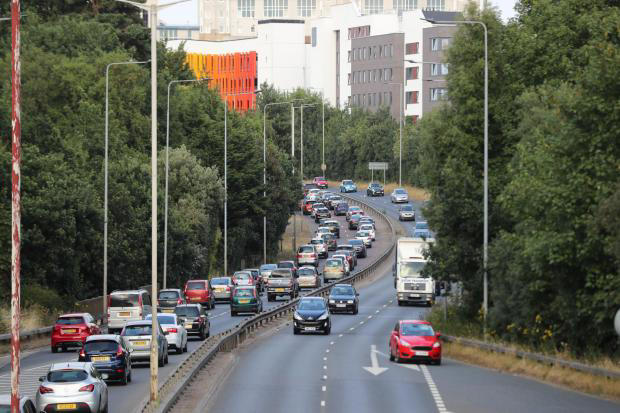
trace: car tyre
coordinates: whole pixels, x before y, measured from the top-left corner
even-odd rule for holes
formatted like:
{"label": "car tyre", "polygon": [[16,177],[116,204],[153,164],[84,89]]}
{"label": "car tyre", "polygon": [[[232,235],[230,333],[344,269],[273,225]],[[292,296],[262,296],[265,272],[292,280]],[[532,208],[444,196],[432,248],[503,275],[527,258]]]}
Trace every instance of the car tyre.
{"label": "car tyre", "polygon": [[439,366],[441,365],[441,358],[440,358],[437,360],[432,361],[432,364]]}
{"label": "car tyre", "polygon": [[300,332],[300,330],[298,328],[294,327],[293,331],[294,335],[298,335]]}
{"label": "car tyre", "polygon": [[175,348],[175,353],[178,354],[182,354],[183,352],[183,347],[181,346]]}
{"label": "car tyre", "polygon": [[51,346],[51,352],[53,353],[57,353],[58,351],[58,347],[54,346]]}
{"label": "car tyre", "polygon": [[231,311],[231,316],[235,317],[236,315],[237,317],[237,312],[232,310]]}
{"label": "car tyre", "polygon": [[403,306],[404,304],[402,301],[398,300],[398,306]]}
{"label": "car tyre", "polygon": [[331,331],[331,325],[327,327],[324,332],[324,335],[330,335]]}
{"label": "car tyre", "polygon": [[129,365],[129,373],[127,377],[127,381],[130,382],[132,381],[132,372],[131,365]]}
{"label": "car tyre", "polygon": [[100,411],[103,413],[108,413],[108,405],[106,404],[105,408]]}
{"label": "car tyre", "polygon": [[165,352],[165,359],[164,361],[165,365],[169,363],[169,353],[167,349]]}
{"label": "car tyre", "polygon": [[389,360],[393,362],[394,360],[395,362],[395,358],[392,352],[392,350],[390,346],[389,349]]}
{"label": "car tyre", "polygon": [[357,315],[359,310],[358,306],[355,306],[353,313],[355,315]]}
{"label": "car tyre", "polygon": [[158,366],[160,367],[164,367],[165,363],[164,364],[164,359],[163,355],[159,358],[158,362]]}
{"label": "car tyre", "polygon": [[127,385],[129,380],[128,378],[129,374],[126,373],[123,377],[121,381],[121,385]]}
{"label": "car tyre", "polygon": [[187,339],[186,342],[183,348],[183,352],[187,352],[188,350],[188,348]]}
{"label": "car tyre", "polygon": [[205,328],[201,329],[199,337],[201,341],[204,341],[206,338],[205,329],[203,329]]}

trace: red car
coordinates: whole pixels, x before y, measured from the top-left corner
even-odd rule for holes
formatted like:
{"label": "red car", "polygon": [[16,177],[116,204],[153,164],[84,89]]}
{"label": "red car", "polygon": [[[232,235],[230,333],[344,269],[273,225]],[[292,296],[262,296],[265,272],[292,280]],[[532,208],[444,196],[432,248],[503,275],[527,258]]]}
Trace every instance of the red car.
{"label": "red car", "polygon": [[186,284],[184,289],[184,293],[186,298],[187,303],[197,303],[203,306],[208,309],[213,309],[215,306],[215,297],[212,290],[210,282],[207,280],[189,280]]}
{"label": "red car", "polygon": [[313,179],[313,183],[319,188],[324,189],[328,188],[328,184],[325,178],[326,177],[316,177]]}
{"label": "red car", "polygon": [[441,350],[440,333],[434,332],[431,323],[427,321],[413,320],[400,320],[396,325],[390,336],[389,342],[390,360],[398,363],[405,360],[420,361],[428,361],[432,364],[441,365]]}
{"label": "red car", "polygon": [[309,215],[312,213],[313,207],[313,205],[317,202],[315,201],[306,201],[304,205],[302,210],[304,215]]}
{"label": "red car", "polygon": [[88,313],[72,313],[59,316],[54,326],[51,337],[51,349],[52,353],[56,353],[60,347],[64,352],[70,347],[82,347],[84,342],[89,336],[101,333],[100,328],[96,323],[93,317]]}

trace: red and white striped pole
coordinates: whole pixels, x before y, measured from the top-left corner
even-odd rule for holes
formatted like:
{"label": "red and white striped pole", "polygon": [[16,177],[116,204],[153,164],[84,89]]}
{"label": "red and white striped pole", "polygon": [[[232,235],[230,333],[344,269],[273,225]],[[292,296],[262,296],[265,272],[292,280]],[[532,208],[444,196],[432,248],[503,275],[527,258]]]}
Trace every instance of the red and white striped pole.
{"label": "red and white striped pole", "polygon": [[12,294],[11,303],[11,413],[19,413],[19,383],[20,361],[20,340],[19,336],[20,326],[20,246],[21,234],[20,230],[21,212],[20,186],[21,140],[20,107],[20,0],[11,0],[12,34],[12,156],[12,244],[11,267]]}

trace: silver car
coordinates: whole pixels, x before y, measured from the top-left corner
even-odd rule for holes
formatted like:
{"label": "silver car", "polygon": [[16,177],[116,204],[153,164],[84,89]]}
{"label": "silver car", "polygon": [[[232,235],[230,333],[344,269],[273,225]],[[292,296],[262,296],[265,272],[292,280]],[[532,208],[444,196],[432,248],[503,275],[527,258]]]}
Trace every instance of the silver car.
{"label": "silver car", "polygon": [[328,254],[328,249],[327,244],[323,238],[315,238],[311,239],[310,243],[315,246],[317,254],[318,254],[319,258],[327,258]]}
{"label": "silver car", "polygon": [[412,205],[411,204],[408,204],[401,206],[399,210],[399,220],[402,221],[414,221],[415,219],[415,211]]}
{"label": "silver car", "polygon": [[[169,348],[174,348],[177,355],[187,351],[187,340],[188,342],[187,331],[176,314],[158,314],[157,319],[162,330],[167,334],[166,339]],[[145,320],[151,320],[152,316],[150,313]]]}
{"label": "silver car", "polygon": [[271,263],[267,264],[264,264],[259,267],[261,278],[264,288],[266,288],[268,282],[269,276],[270,276],[272,271],[278,268],[276,264]]}
{"label": "silver car", "polygon": [[300,288],[316,288],[320,287],[321,282],[320,281],[320,277],[318,272],[315,267],[308,266],[304,266],[298,269],[298,282]]}
{"label": "silver car", "polygon": [[[132,362],[150,362],[150,347],[152,336],[152,321],[136,321],[127,323],[121,334],[126,346],[130,351],[130,357]],[[158,365],[161,367],[168,363],[168,344],[162,327],[158,324],[159,334],[157,334],[158,346]]]}
{"label": "silver car", "polygon": [[395,188],[391,195],[391,202],[394,203],[405,203],[409,201],[408,195],[407,191],[403,188]]}
{"label": "silver car", "polygon": [[376,239],[376,233],[375,228],[373,224],[361,224],[358,227],[360,232],[361,231],[365,231],[369,232],[372,241],[375,241]]}
{"label": "silver car", "polygon": [[143,320],[146,314],[151,313],[151,300],[147,290],[114,291],[109,295],[108,318],[108,332],[113,333],[120,332],[127,322],[137,320]]}
{"label": "silver car", "polygon": [[37,411],[85,411],[101,413],[108,411],[108,388],[101,375],[91,362],[64,362],[52,364],[46,376],[39,377],[41,384],[36,394]]}
{"label": "silver car", "polygon": [[216,301],[221,300],[226,301],[230,301],[231,297],[232,290],[234,287],[231,277],[217,277],[211,279],[211,283]]}

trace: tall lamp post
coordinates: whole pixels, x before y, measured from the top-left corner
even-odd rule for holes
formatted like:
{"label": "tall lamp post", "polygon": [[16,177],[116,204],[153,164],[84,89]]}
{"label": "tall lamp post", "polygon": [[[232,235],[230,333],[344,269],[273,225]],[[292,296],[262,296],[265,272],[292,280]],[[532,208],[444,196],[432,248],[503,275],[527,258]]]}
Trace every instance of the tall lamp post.
{"label": "tall lamp post", "polygon": [[173,80],[168,83],[167,94],[167,104],[166,127],[166,141],[165,164],[165,200],[164,223],[164,234],[163,279],[162,289],[166,289],[167,283],[167,262],[168,218],[168,192],[169,184],[168,186],[169,176],[169,125],[170,103],[170,97],[171,87],[173,84],[180,83],[197,82],[205,80],[209,80],[209,78],[199,78],[201,79],[178,80]]}
{"label": "tall lamp post", "polygon": [[145,61],[138,61],[116,62],[110,63],[106,65],[105,78],[105,121],[104,154],[104,240],[103,263],[103,294],[102,298],[103,302],[103,319],[105,325],[107,321],[107,287],[108,273],[107,269],[108,257],[108,206],[109,154],[109,72],[111,67],[119,65],[141,64],[149,62],[149,60]]}
{"label": "tall lamp post", "polygon": [[152,329],[150,363],[150,400],[154,401],[158,399],[158,337],[157,302],[155,298],[157,294],[157,35],[157,16],[158,10],[189,0],[177,0],[168,4],[159,5],[157,0],[147,0],[144,4],[128,0],[115,0],[120,2],[129,4],[149,12],[149,20],[151,31],[151,145],[151,248],[151,260],[152,308]]}
{"label": "tall lamp post", "polygon": [[303,118],[304,108],[309,107],[313,107],[317,105],[318,104],[301,104],[300,107],[301,116],[300,125],[300,172],[302,183],[303,186],[304,175],[303,168],[303,160],[304,162],[303,154]]}
{"label": "tall lamp post", "polygon": [[451,21],[444,21],[429,19],[421,19],[433,24],[444,25],[455,25],[460,24],[481,25],[484,30],[484,165],[483,182],[484,190],[483,201],[484,205],[483,230],[483,306],[484,328],[486,334],[486,320],[488,309],[488,216],[488,31],[485,22],[475,20]]}
{"label": "tall lamp post", "polygon": [[400,108],[399,113],[399,187],[402,187],[402,132],[403,128],[402,121],[404,93],[403,83],[395,82],[384,82],[384,84],[397,85],[400,87],[399,94]]}

